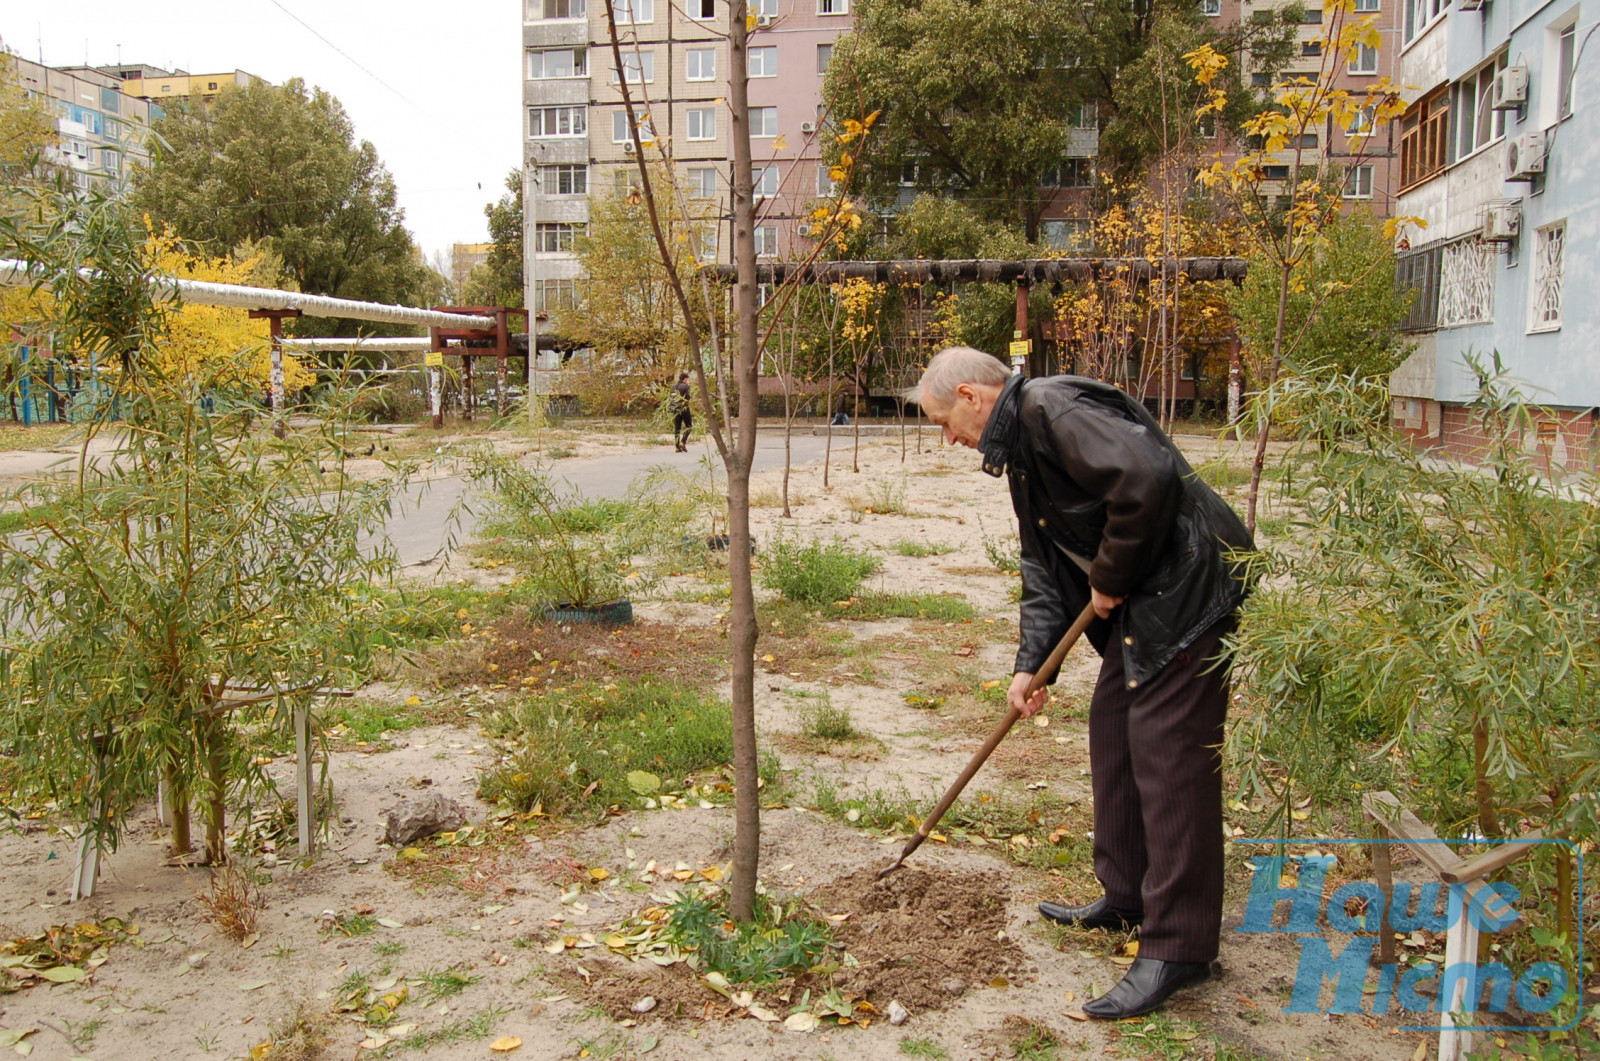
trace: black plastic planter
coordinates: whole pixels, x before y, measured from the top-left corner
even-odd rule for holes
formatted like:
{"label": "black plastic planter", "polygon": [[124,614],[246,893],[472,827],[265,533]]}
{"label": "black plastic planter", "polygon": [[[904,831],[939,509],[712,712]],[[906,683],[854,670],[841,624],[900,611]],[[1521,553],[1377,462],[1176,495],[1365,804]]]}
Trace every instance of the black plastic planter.
{"label": "black plastic planter", "polygon": [[616,626],[632,623],[634,619],[633,607],[630,600],[623,599],[610,603],[590,606],[558,605],[544,608],[539,614],[543,620],[562,623],[589,624]]}

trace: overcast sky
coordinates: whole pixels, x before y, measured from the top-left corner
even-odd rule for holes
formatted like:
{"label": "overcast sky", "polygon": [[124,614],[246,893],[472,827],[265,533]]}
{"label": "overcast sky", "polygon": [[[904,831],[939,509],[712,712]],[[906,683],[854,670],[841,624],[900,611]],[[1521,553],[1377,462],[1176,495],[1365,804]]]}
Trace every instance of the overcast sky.
{"label": "overcast sky", "polygon": [[408,225],[426,253],[488,238],[483,206],[500,195],[506,173],[519,163],[520,0],[450,0],[444,3],[415,0],[229,0],[225,3],[171,0],[150,4],[103,0],[0,0],[0,40],[21,56],[53,66],[142,62],[201,74],[242,69],[278,84],[295,75],[328,90],[342,102],[360,139],[370,140],[395,178]]}

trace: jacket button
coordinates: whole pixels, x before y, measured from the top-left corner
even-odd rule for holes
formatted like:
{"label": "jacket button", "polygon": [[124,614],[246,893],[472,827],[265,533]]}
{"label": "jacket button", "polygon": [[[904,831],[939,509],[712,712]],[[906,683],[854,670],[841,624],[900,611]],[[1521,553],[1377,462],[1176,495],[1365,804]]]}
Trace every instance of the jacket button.
{"label": "jacket button", "polygon": [[1135,680],[1129,680],[1127,683],[1127,688],[1132,689],[1136,688],[1139,683]]}
{"label": "jacket button", "polygon": [[1134,638],[1130,636],[1126,636],[1124,639],[1124,644],[1130,646],[1134,645]]}
{"label": "jacket button", "polygon": [[1047,521],[1044,517],[1037,520],[1038,526],[1043,527],[1047,526]]}

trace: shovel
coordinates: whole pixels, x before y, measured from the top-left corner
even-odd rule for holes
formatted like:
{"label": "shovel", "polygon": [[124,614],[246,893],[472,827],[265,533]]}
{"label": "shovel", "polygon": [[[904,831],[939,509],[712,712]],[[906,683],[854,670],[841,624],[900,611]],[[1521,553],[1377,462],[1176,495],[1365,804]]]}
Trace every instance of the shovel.
{"label": "shovel", "polygon": [[[934,827],[955,801],[971,779],[1021,716],[1017,709],[1011,708],[999,723],[935,807],[924,820],[918,830],[907,842],[895,862],[877,873],[877,879],[881,880],[902,866],[904,861],[927,839]],[[1066,656],[1095,616],[1092,603],[1086,606],[1043,665],[1033,676],[1024,699],[1030,698],[1043,688],[1059,669]]]}

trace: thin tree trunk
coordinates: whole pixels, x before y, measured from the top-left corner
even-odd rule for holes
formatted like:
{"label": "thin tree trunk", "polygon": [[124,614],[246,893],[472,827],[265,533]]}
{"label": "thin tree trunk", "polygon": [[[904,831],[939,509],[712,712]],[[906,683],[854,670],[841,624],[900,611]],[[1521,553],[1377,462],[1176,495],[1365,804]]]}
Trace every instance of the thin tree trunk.
{"label": "thin tree trunk", "polygon": [[174,857],[181,857],[192,852],[192,842],[190,826],[190,796],[187,779],[178,772],[173,763],[169,761],[164,768],[171,818],[171,852]]}
{"label": "thin tree trunk", "polygon": [[825,441],[825,454],[822,485],[825,492],[829,486],[829,475],[831,464],[831,452],[832,430],[835,413],[834,391],[836,382],[835,371],[835,342],[833,331],[836,320],[830,323],[829,335],[828,388],[828,400],[826,416],[827,423]]}
{"label": "thin tree trunk", "polygon": [[743,5],[729,5],[731,143],[733,171],[734,257],[738,279],[735,289],[737,348],[735,372],[739,397],[738,427],[734,450],[727,461],[731,598],[730,639],[735,788],[735,833],[729,911],[734,920],[748,922],[753,918],[759,856],[759,817],[758,760],[754,712],[754,661],[758,635],[750,558],[749,486],[757,433],[759,323],[748,93],[747,14]]}
{"label": "thin tree trunk", "polygon": [[223,865],[227,860],[225,829],[227,783],[226,779],[224,735],[218,715],[208,713],[198,730],[206,766],[205,800],[206,804],[206,862],[212,865]]}
{"label": "thin tree trunk", "polygon": [[1475,797],[1479,822],[1479,828],[1485,838],[1501,838],[1502,830],[1489,778],[1488,754],[1489,750],[1489,736],[1487,722],[1480,718],[1473,727]]}

